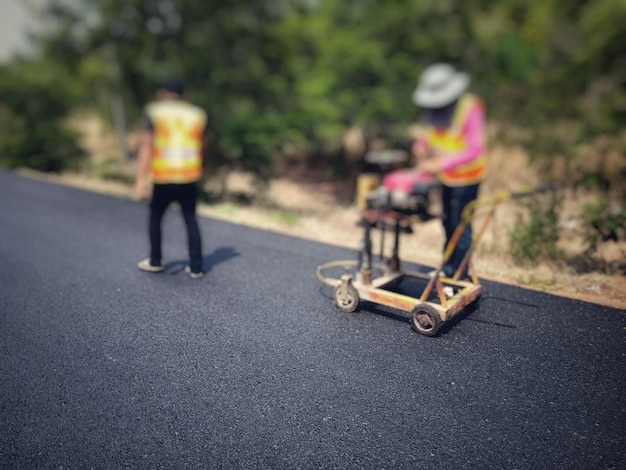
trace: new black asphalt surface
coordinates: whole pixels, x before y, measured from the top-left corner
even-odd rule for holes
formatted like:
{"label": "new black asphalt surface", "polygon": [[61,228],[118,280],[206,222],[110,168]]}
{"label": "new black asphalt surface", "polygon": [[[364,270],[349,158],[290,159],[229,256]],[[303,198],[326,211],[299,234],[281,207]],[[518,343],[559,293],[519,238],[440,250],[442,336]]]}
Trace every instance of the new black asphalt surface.
{"label": "new black asphalt surface", "polygon": [[147,253],[146,204],[22,178],[8,171],[0,171],[0,469],[72,468],[427,469],[577,469],[626,468],[626,312],[486,281],[481,302],[433,339],[412,332],[406,316],[368,306],[354,314],[341,313],[335,308],[330,290],[315,279],[316,266],[327,261],[355,257],[354,251],[201,217],[207,275],[199,281],[185,275],[186,244],[181,215],[172,209],[164,221],[165,274],[140,273],[135,263]]}

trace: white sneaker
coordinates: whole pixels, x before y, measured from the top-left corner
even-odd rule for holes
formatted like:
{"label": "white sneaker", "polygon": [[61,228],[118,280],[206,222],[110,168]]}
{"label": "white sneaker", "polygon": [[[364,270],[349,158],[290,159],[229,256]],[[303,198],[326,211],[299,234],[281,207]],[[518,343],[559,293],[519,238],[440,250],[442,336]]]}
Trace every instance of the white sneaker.
{"label": "white sneaker", "polygon": [[154,273],[156,273],[164,271],[164,267],[161,265],[156,266],[152,265],[149,258],[140,261],[137,265],[138,268],[143,271]]}
{"label": "white sneaker", "polygon": [[454,289],[450,286],[444,286],[443,290],[444,292],[444,294],[448,299],[454,296]]}
{"label": "white sneaker", "polygon": [[185,271],[190,277],[195,279],[202,278],[204,274],[203,272],[198,272],[196,273],[191,271],[191,270],[190,266],[186,266],[185,269]]}

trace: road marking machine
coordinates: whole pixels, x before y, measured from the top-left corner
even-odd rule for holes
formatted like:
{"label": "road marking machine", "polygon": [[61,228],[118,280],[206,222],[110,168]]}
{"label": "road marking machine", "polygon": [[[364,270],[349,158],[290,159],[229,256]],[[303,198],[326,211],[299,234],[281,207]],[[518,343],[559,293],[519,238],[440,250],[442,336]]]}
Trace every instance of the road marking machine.
{"label": "road marking machine", "polygon": [[[357,310],[361,302],[365,301],[410,313],[411,326],[421,335],[434,336],[439,330],[443,323],[450,320],[479,298],[483,291],[471,258],[480,239],[494,216],[497,206],[502,202],[548,189],[547,187],[524,190],[517,193],[505,192],[494,197],[475,200],[466,207],[463,213],[462,222],[457,228],[449,242],[440,265],[430,273],[406,271],[401,269],[399,254],[400,233],[412,233],[412,226],[436,218],[429,211],[430,193],[439,185],[432,177],[409,170],[395,170],[382,177],[382,183],[365,196],[365,201],[360,201],[361,213],[359,224],[364,231],[357,259],[331,261],[317,267],[317,277],[319,281],[334,288],[334,302],[342,312],[353,312]],[[471,246],[458,269],[451,278],[443,276],[442,269],[452,255],[467,224],[477,224]],[[375,262],[373,257],[372,230],[380,230],[380,246],[379,261]],[[394,238],[391,256],[385,259],[384,239],[386,231],[392,231]],[[462,272],[467,272],[469,277],[461,279]]]}

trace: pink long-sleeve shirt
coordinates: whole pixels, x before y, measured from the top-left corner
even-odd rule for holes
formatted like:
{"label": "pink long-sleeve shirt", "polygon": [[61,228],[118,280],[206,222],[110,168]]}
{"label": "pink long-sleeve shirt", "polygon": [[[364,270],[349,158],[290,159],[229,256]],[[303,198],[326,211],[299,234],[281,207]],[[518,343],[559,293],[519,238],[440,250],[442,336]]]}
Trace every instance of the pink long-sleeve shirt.
{"label": "pink long-sleeve shirt", "polygon": [[[486,148],[485,127],[485,115],[484,108],[478,103],[474,103],[468,111],[466,119],[462,127],[462,133],[467,146],[464,149],[455,153],[448,153],[444,155],[443,164],[443,171],[448,171],[473,161],[483,154]],[[413,143],[415,150],[428,150],[430,146],[427,136],[423,136]]]}

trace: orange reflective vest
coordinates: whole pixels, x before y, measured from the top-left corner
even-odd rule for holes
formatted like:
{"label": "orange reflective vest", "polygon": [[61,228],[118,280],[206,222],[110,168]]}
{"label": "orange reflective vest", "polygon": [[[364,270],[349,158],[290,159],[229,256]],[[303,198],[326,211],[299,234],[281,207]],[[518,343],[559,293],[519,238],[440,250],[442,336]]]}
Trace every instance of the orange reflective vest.
{"label": "orange reflective vest", "polygon": [[153,152],[151,164],[152,178],[155,183],[188,183],[198,181],[202,176],[203,170],[202,165],[203,135],[207,120],[206,113],[198,107],[185,101],[175,100],[155,102],[147,106],[146,111],[149,118],[152,122],[154,130],[153,147]]}
{"label": "orange reflective vest", "polygon": [[[483,103],[477,96],[470,94],[465,94],[460,98],[455,110],[450,127],[445,129],[436,129],[432,126],[427,132],[427,139],[432,149],[439,151],[445,154],[452,154],[462,152],[466,147],[466,142],[463,132],[463,128],[471,109],[475,106],[485,107]],[[462,186],[474,184],[481,182],[484,178],[486,173],[486,155],[480,154],[472,161],[451,169],[441,172],[438,176],[441,182],[448,186]]]}

